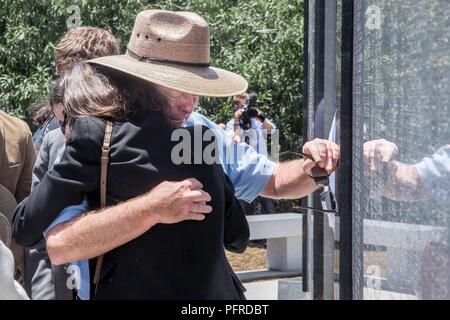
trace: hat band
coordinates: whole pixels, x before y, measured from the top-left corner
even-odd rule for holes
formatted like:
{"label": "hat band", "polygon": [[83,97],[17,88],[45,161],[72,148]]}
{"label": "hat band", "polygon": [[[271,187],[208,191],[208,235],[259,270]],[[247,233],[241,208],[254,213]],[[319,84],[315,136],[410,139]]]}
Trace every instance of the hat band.
{"label": "hat band", "polygon": [[137,59],[141,62],[164,62],[181,65],[199,67],[208,67],[211,65],[208,63],[196,63],[184,62],[172,60],[157,58],[149,56],[141,55],[140,55],[134,52],[127,46],[127,54],[128,54],[133,58]]}

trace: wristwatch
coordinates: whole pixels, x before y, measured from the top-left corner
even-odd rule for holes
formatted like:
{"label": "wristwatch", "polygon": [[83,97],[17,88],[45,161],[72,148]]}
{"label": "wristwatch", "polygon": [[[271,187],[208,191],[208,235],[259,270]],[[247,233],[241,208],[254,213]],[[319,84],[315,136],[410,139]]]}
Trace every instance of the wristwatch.
{"label": "wristwatch", "polygon": [[311,176],[310,174],[310,177],[314,179],[315,183],[320,187],[324,187],[329,185],[329,177],[328,175],[324,176]]}

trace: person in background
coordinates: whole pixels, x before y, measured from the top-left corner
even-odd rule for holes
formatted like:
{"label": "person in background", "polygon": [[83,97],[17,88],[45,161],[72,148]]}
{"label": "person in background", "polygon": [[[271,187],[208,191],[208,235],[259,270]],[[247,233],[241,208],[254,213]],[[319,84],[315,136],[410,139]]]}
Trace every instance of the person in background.
{"label": "person in background", "polygon": [[51,116],[52,115],[50,105],[46,102],[42,102],[37,104],[35,108],[36,112],[33,118],[33,125],[37,127],[39,127],[43,125]]}
{"label": "person in background", "polygon": [[31,132],[27,124],[23,121],[0,110],[0,184],[6,187],[14,196],[17,202],[21,201],[30,194],[32,170],[36,159],[36,155],[32,141]]}
{"label": "person in background", "polygon": [[[30,194],[32,169],[36,158],[35,150],[32,141],[31,132],[27,124],[23,121],[0,110],[0,185],[13,195],[17,204]],[[12,249],[16,263],[16,279],[23,284],[26,279],[23,247],[19,246],[13,241]]]}
{"label": "person in background", "polygon": [[[228,121],[226,128],[227,133],[231,134],[237,143],[244,142],[252,147],[257,153],[268,156],[268,139],[272,134],[276,128],[275,124],[262,113],[258,108],[260,104],[257,100],[257,95],[253,93],[249,95],[246,93],[237,95],[233,98],[234,114],[234,118]],[[261,205],[261,214],[272,214],[276,213],[274,199],[259,196],[252,202],[240,201],[247,215],[251,215],[255,214],[255,205],[258,201]]]}

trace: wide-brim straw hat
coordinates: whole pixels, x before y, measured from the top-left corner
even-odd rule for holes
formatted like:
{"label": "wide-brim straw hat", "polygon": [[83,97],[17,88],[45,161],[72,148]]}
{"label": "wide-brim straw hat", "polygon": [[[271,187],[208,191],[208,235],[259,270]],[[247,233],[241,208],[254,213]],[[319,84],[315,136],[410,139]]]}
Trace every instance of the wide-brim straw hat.
{"label": "wide-brim straw hat", "polygon": [[127,48],[126,54],[101,57],[88,61],[90,63],[104,66],[165,87],[200,96],[225,97],[239,94],[247,90],[248,83],[242,76],[232,72],[210,66],[210,36],[208,23],[200,16],[191,12],[177,12],[161,10],[147,10],[141,12],[137,15],[134,27]]}
{"label": "wide-brim straw hat", "polygon": [[14,211],[17,205],[14,195],[7,189],[2,185],[0,185],[0,239],[9,247],[11,244],[12,237],[11,224]]}

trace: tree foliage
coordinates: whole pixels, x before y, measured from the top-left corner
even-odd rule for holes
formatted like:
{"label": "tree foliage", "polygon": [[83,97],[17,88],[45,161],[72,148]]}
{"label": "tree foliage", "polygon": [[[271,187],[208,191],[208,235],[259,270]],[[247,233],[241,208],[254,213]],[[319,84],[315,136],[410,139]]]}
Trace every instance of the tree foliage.
{"label": "tree foliage", "polygon": [[[56,43],[68,29],[68,24],[73,23],[74,12],[70,6],[75,5],[79,7],[82,25],[98,26],[107,29],[119,39],[123,53],[137,13],[144,9],[156,8],[194,11],[206,18],[210,25],[212,65],[231,70],[240,74],[249,80],[249,90],[257,92],[260,99],[267,104],[263,108],[269,118],[274,120],[281,132],[280,139],[283,149],[297,148],[300,135],[302,90],[303,18],[303,0],[248,0],[244,1],[230,0],[192,0],[156,1],[130,0],[126,1],[102,0],[1,0],[0,8],[0,108],[21,117],[31,124],[32,105],[47,95],[49,87],[55,77],[54,48]],[[231,99],[203,99],[198,110],[217,122],[224,122],[232,117]]]}

